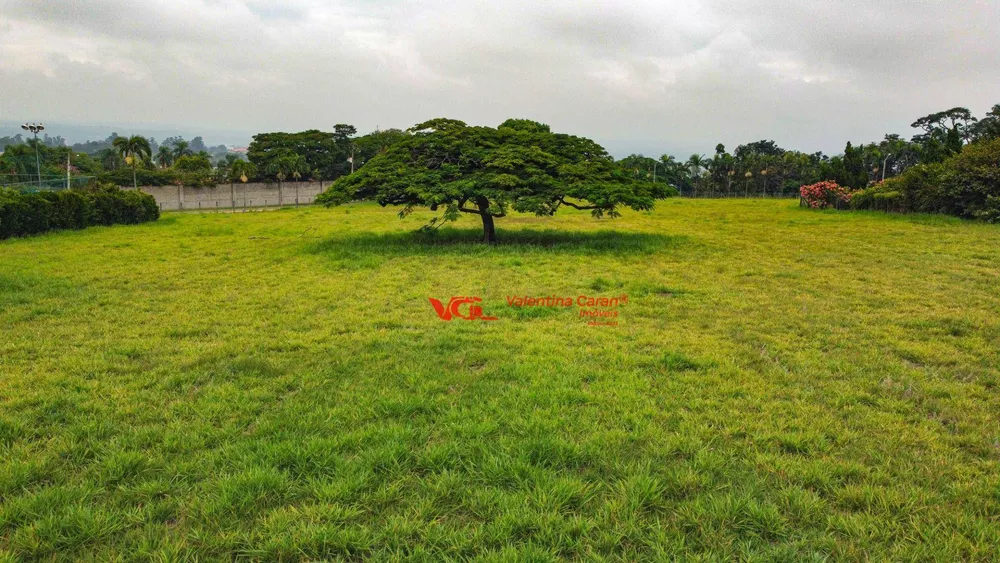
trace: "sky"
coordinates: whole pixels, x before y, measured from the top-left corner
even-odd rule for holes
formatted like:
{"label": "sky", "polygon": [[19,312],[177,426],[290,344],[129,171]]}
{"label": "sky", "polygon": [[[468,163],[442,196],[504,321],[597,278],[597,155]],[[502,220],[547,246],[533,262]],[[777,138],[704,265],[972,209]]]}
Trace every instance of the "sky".
{"label": "sky", "polygon": [[592,137],[618,156],[640,151],[648,155],[710,153],[720,141],[731,150],[742,143],[771,138],[784,148],[840,153],[846,141],[872,142],[889,132],[912,136],[909,124],[920,116],[961,105],[980,116],[1000,100],[1000,0],[682,0],[528,0],[144,0],[0,0],[0,121],[9,124],[27,120],[102,127],[125,134],[143,130],[205,132],[206,143],[248,141],[252,132],[330,129],[336,123],[351,123],[362,133],[379,128],[405,128],[434,117],[458,118],[471,124],[496,126],[510,116],[550,123],[554,131]]}

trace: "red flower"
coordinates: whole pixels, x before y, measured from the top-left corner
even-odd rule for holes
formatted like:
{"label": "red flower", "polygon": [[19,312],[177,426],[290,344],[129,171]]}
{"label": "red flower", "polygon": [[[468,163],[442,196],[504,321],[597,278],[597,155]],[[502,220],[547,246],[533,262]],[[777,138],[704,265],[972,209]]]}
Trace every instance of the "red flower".
{"label": "red flower", "polygon": [[834,205],[838,202],[849,202],[853,194],[847,188],[840,186],[835,182],[831,181],[825,181],[810,185],[804,185],[800,187],[800,194],[810,208],[824,208]]}

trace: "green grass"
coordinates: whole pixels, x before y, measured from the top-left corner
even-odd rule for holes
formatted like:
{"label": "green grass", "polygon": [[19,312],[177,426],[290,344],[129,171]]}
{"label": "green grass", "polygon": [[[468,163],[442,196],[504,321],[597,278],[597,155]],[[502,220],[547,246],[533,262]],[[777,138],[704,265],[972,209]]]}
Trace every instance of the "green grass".
{"label": "green grass", "polygon": [[[411,234],[430,214],[397,219],[393,210],[370,205],[239,214],[168,214],[155,224],[57,233],[0,244],[0,560],[330,559],[632,560],[662,558],[817,560],[895,559],[1000,559],[1000,228],[939,217],[808,211],[788,201],[667,201],[654,211],[599,221],[573,211],[546,219],[518,215],[499,221],[501,246],[477,245],[478,225],[469,218],[431,238]],[[519,310],[507,307],[506,295],[621,295],[629,295],[616,327],[588,326],[573,309]],[[477,294],[497,322],[440,321],[426,299]]]}

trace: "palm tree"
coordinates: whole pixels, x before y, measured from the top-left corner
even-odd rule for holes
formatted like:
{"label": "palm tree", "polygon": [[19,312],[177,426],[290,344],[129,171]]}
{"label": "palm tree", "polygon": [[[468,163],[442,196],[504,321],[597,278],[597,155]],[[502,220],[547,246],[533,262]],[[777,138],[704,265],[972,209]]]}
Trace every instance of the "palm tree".
{"label": "palm tree", "polygon": [[160,146],[157,154],[156,159],[158,163],[162,168],[166,168],[170,166],[173,162],[174,155],[170,148],[166,146]]}
{"label": "palm tree", "polygon": [[708,161],[704,155],[692,154],[687,161],[687,166],[696,183],[701,177],[702,170],[707,167]]}
{"label": "palm tree", "polygon": [[273,175],[278,180],[279,186],[279,208],[283,199],[282,187],[282,183],[288,175],[294,168],[295,159],[294,156],[283,156],[273,160],[268,166],[267,172]]}
{"label": "palm tree", "polygon": [[238,179],[245,183],[250,178],[257,174],[257,168],[253,163],[243,160],[237,160],[230,166],[230,180],[233,181]]}
{"label": "palm tree", "polygon": [[731,188],[732,178],[735,174],[734,169],[735,159],[729,154],[724,152],[720,153],[718,151],[712,160],[713,179],[721,190],[722,179],[726,180],[726,191],[727,197],[731,195]]}
{"label": "palm tree", "polygon": [[289,164],[289,168],[293,177],[298,181],[304,174],[309,172],[309,168],[306,161],[305,157],[301,155],[297,155],[293,157],[290,157]]}
{"label": "palm tree", "polygon": [[253,163],[240,159],[233,161],[229,169],[229,174],[231,193],[231,199],[233,210],[235,210],[235,199],[233,182],[237,179],[244,183],[257,174],[257,168]]}
{"label": "palm tree", "polygon": [[130,164],[133,170],[133,174],[134,188],[137,188],[136,167],[138,159],[148,159],[151,154],[151,149],[147,138],[136,135],[127,138],[123,137],[118,137],[114,139],[113,146],[125,160],[127,164]]}
{"label": "palm tree", "polygon": [[173,155],[174,160],[184,156],[193,156],[194,152],[189,148],[189,143],[184,140],[178,140],[174,142]]}
{"label": "palm tree", "polygon": [[296,179],[295,190],[295,202],[297,207],[299,203],[299,189],[298,182],[302,176],[304,174],[309,172],[309,168],[306,161],[305,157],[301,155],[296,156],[291,158],[290,164],[292,172],[292,176]]}
{"label": "palm tree", "polygon": [[27,176],[29,180],[36,174],[36,162],[33,153],[29,150],[29,145],[24,144],[18,145],[8,145],[0,157],[12,175],[16,175],[15,182],[19,182],[22,176]]}

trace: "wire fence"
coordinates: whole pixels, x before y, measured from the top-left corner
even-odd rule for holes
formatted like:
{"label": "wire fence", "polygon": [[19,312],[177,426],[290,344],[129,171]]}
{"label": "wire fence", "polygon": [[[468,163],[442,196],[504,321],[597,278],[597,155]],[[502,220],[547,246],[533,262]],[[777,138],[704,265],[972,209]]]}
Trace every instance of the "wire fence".
{"label": "wire fence", "polygon": [[689,192],[681,193],[679,197],[697,199],[796,199],[800,197],[799,192],[779,193],[745,192],[742,191],[738,192],[734,192],[728,193],[721,192],[711,193],[693,193]]}
{"label": "wire fence", "polygon": [[23,192],[56,191],[67,189],[88,187],[95,178],[94,176],[72,176],[68,178],[65,176],[44,176],[39,179],[20,181],[18,177],[12,178],[9,176],[0,176],[0,187],[12,188]]}

